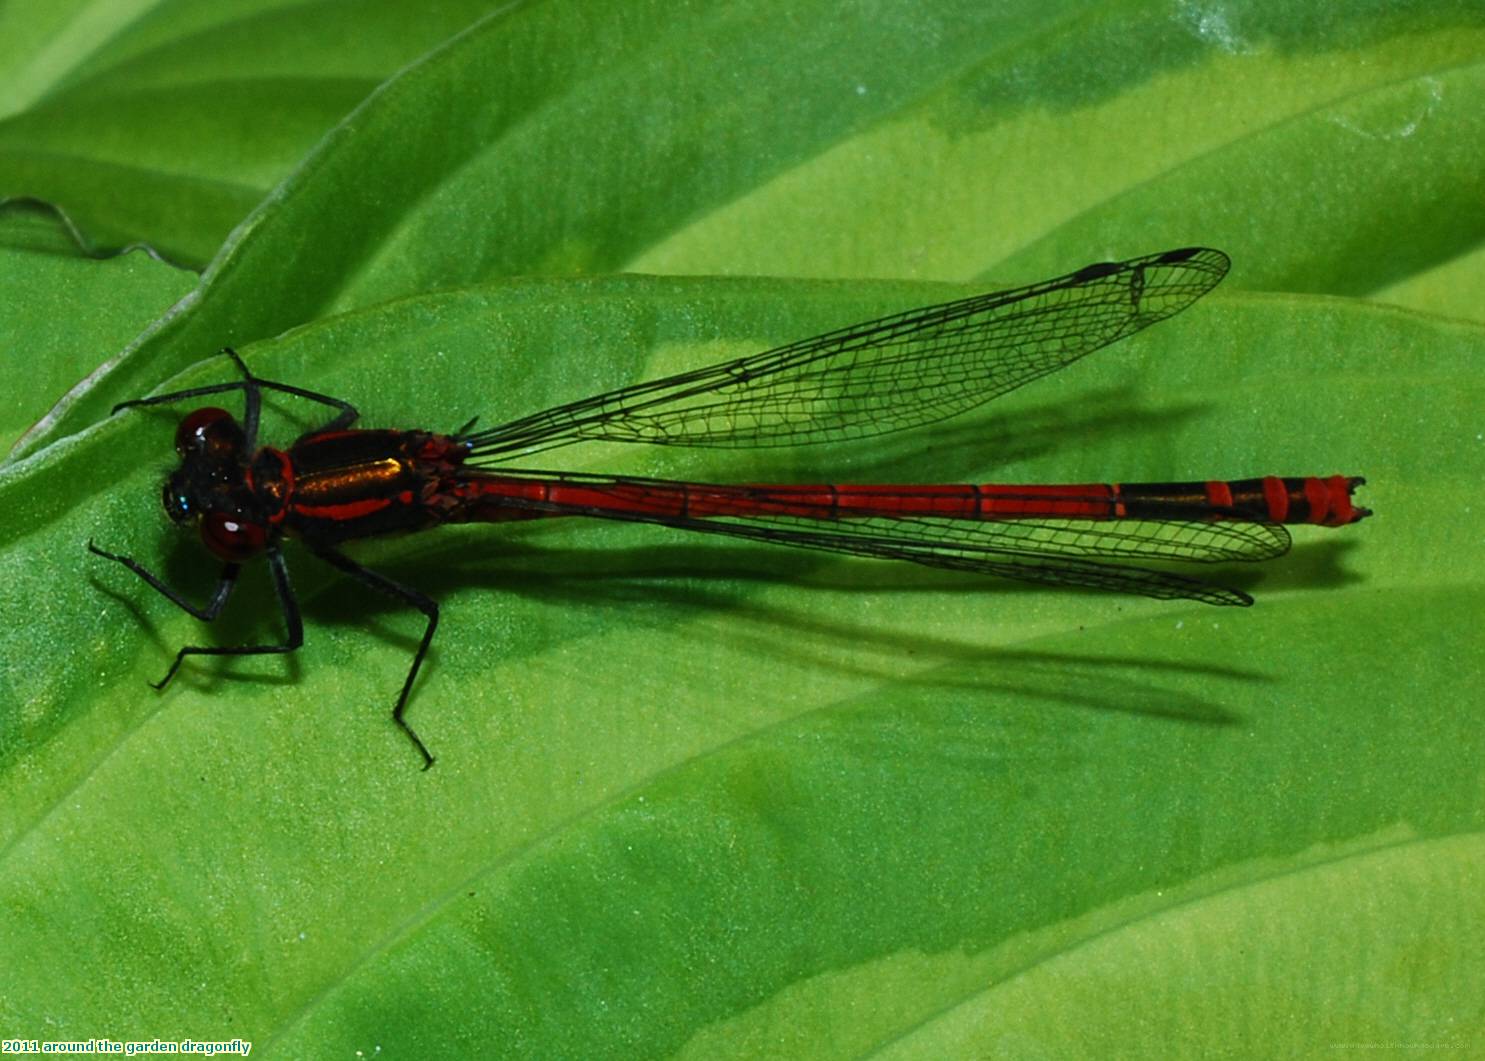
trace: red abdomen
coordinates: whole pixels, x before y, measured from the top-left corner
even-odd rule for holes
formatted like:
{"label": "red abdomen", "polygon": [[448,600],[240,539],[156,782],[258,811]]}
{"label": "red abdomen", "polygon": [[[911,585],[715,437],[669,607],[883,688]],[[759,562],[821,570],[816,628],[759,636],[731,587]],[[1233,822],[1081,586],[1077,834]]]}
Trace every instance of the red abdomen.
{"label": "red abdomen", "polygon": [[1363,518],[1369,511],[1353,506],[1350,493],[1363,480],[1338,476],[1174,483],[1035,485],[761,485],[727,486],[576,476],[554,479],[519,478],[464,472],[455,488],[462,502],[457,520],[494,521],[550,515],[613,515],[681,519],[778,516],[820,519],[927,516],[971,520],[1057,519],[1234,520],[1338,526]]}

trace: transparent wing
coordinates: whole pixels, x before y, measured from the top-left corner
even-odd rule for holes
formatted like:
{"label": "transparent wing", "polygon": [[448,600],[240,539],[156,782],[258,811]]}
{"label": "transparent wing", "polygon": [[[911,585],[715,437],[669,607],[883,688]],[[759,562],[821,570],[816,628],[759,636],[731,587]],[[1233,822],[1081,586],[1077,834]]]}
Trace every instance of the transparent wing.
{"label": "transparent wing", "polygon": [[[929,566],[983,573],[1032,582],[1093,587],[1168,599],[1191,599],[1213,604],[1250,605],[1247,594],[1167,572],[1132,566],[1119,561],[1172,561],[1205,563],[1267,560],[1287,552],[1291,539],[1283,526],[1245,520],[1022,519],[976,520],[858,511],[843,519],[822,503],[812,516],[810,503],[790,499],[787,513],[766,511],[769,504],[778,505],[776,488],[760,488],[761,510],[742,515],[750,488],[677,483],[633,478],[541,473],[541,481],[581,486],[584,503],[500,498],[500,506],[559,515],[581,515],[620,521],[654,523],[699,532],[847,554],[908,561]],[[738,502],[739,515],[686,515],[703,504],[679,502],[682,491],[712,500],[722,496]]]}
{"label": "transparent wing", "polygon": [[922,308],[841,329],[748,357],[598,395],[465,437],[475,464],[539,452],[584,440],[718,447],[789,446],[876,435],[950,418],[1075,361],[1095,350],[1176,314],[1213,288],[1227,272],[1230,260],[1220,251],[1188,247],[1114,263],[1100,263],[1043,283]]}

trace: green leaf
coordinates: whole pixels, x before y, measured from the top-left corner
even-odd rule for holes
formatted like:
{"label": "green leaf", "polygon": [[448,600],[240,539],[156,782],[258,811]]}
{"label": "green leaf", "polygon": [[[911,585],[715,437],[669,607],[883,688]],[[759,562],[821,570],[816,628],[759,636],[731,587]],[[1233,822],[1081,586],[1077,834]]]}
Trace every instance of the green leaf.
{"label": "green leaf", "polygon": [[[1473,248],[1485,237],[1485,214],[1474,208],[1485,195],[1485,173],[1468,147],[1485,135],[1485,62],[1418,74],[1358,92],[1313,112],[1298,115],[1184,165],[1181,173],[1106,199],[1010,260],[1011,266],[1024,270],[1046,265],[1072,236],[1092,241],[1108,231],[1200,232],[1203,240],[1235,251],[1248,265],[1234,278],[1243,285],[1261,289],[1369,294]],[[1273,235],[1276,245],[1262,253],[1251,244],[1254,231]],[[1235,186],[1253,190],[1240,198],[1231,194]]]}
{"label": "green leaf", "polygon": [[[1217,294],[1183,316],[952,425],[819,452],[677,453],[606,446],[577,466],[718,478],[1134,479],[1365,471],[1376,518],[1342,531],[1299,530],[1295,553],[1260,570],[1211,572],[1259,596],[1249,612],[1035,589],[942,572],[686,540],[656,528],[569,524],[458,528],[359,548],[357,558],[431,593],[444,605],[438,643],[408,716],[440,758],[428,774],[388,717],[420,620],[291,554],[308,621],[307,645],[290,660],[190,661],[168,693],[149,692],[179,643],[273,639],[280,629],[261,572],[247,579],[221,633],[208,634],[122,570],[84,554],[86,538],[134,555],[202,597],[211,562],[165,526],[155,499],[174,418],[131,412],[14,467],[1,482],[0,609],[27,619],[4,629],[6,758],[0,896],[9,911],[1,1014],[17,1034],[246,1037],[272,1057],[348,1052],[457,1053],[497,1040],[509,1056],[842,1055],[883,1048],[923,1054],[1206,1051],[1235,1033],[1262,1056],[1373,1036],[1448,1043],[1480,1027],[1479,767],[1485,739],[1460,697],[1481,687],[1481,561],[1476,532],[1448,514],[1481,477],[1480,446],[1459,450],[1456,427],[1480,404],[1485,329],[1340,300]],[[452,426],[478,411],[494,419],[962,291],[918,285],[622,279],[512,283],[412,299],[326,321],[246,352],[258,371],[353,398],[371,423]],[[1165,1018],[1131,1026],[1124,996],[1134,975]],[[1256,1018],[1302,982],[1294,1024]],[[286,438],[311,410],[279,403],[269,429]],[[171,383],[184,386],[225,378],[218,362]]]}
{"label": "green leaf", "polygon": [[904,8],[752,5],[744,18],[732,6],[553,2],[504,8],[400,72],[330,133],[226,243],[198,292],[27,447],[78,428],[225,344],[246,345],[333,312],[506,275],[619,271],[1030,280],[1088,261],[1192,244],[1220,244],[1239,264],[1237,284],[1353,294],[1383,290],[1451,260],[1479,239],[1481,176],[1466,148],[1479,137],[1481,28],[1465,4],[1419,3],[1363,25],[1270,4],[1226,21],[1178,6],[1087,8],[1072,2],[1008,6],[940,0]]}
{"label": "green leaf", "polygon": [[[233,234],[187,298],[103,276],[86,291],[122,322],[157,298],[155,325],[90,362],[68,320],[76,274],[7,266],[28,306],[3,363],[26,388],[12,422],[86,371],[0,480],[0,1022],[7,1036],[250,1038],[256,1055],[759,1056],[1289,1056],[1344,1047],[1464,1047],[1485,1037],[1481,860],[1482,553],[1471,509],[1481,470],[1481,326],[1435,315],[1478,316],[1479,11],[1451,0],[1352,7],[934,3],[862,6],[534,3],[505,7],[388,80],[309,152]],[[173,411],[106,416],[115,401],[231,377],[212,350],[233,342],[263,374],[354,399],[372,424],[450,429],[478,413],[486,423],[971,289],[878,279],[1031,281],[1099,258],[1211,242],[1234,254],[1233,280],[1188,313],[973,416],[859,445],[745,454],[597,446],[570,454],[575,468],[737,481],[1074,481],[1364,473],[1374,518],[1340,531],[1298,529],[1293,553],[1263,567],[1199,572],[1259,598],[1247,611],[1044,590],[924,569],[687,539],[650,528],[539,521],[359,544],[355,557],[435,596],[444,617],[408,716],[441,759],[428,774],[387,715],[423,625],[289,547],[307,643],[288,658],[189,662],[166,693],[150,691],[181,644],[232,645],[282,636],[263,571],[249,570],[217,628],[202,628],[124,570],[83,551],[87,539],[138,558],[201,601],[213,586],[214,563],[159,513]],[[35,53],[24,111],[0,129],[0,179],[52,132],[74,126],[87,163],[54,165],[90,235],[151,233],[174,198],[193,240],[241,215],[225,181],[235,156],[261,189],[315,126],[313,100],[280,138],[266,110],[211,81],[225,35],[257,64],[342,78],[361,45],[334,20],[365,5],[283,8],[277,46],[223,5],[164,6],[114,43],[106,4],[64,9],[78,26],[15,41],[0,10],[0,68]],[[792,274],[825,280],[553,277],[622,270]],[[273,402],[268,437],[289,440],[319,412]],[[148,102],[132,111],[86,92],[116,76]],[[190,106],[241,122],[205,148],[171,130],[220,128]],[[157,115],[163,134],[130,180],[130,143]],[[1392,298],[1430,314],[1255,287]],[[329,40],[294,34],[301,14],[337,25]]]}
{"label": "green leaf", "polygon": [[78,382],[96,369],[100,361],[121,348],[167,306],[185,295],[195,284],[196,276],[154,259],[140,249],[102,262],[76,258],[54,219],[40,212],[11,210],[0,216],[0,304],[7,308],[0,315],[0,373],[17,384],[0,389],[0,453],[7,449]]}
{"label": "green leaf", "polygon": [[66,210],[96,254],[141,241],[176,261],[199,268],[210,260],[230,232],[321,138],[387,76],[487,13],[489,0],[458,0],[412,5],[392,0],[361,0],[355,4],[240,0],[230,3],[116,3],[86,5],[52,0],[14,0],[0,7],[0,195],[46,199]]}

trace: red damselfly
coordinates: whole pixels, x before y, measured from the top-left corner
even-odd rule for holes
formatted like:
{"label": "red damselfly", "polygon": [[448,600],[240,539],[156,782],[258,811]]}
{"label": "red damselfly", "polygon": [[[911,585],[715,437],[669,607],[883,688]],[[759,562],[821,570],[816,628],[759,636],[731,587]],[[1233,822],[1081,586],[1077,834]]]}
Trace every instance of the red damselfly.
{"label": "red damselfly", "polygon": [[[282,539],[295,536],[330,566],[421,611],[427,623],[393,710],[393,718],[430,766],[434,759],[403,716],[438,623],[439,605],[425,594],[357,563],[339,550],[347,540],[455,523],[580,516],[642,523],[1060,585],[1084,586],[1221,605],[1251,605],[1247,594],[1139,563],[1257,561],[1280,556],[1291,546],[1285,523],[1345,525],[1370,514],[1350,500],[1360,477],[1265,477],[1230,481],[1054,485],[725,485],[541,470],[509,465],[576,442],[593,440],[712,447],[778,446],[867,437],[931,423],[962,413],[1182,310],[1217,285],[1229,267],[1227,256],[1213,249],[1188,248],[1087,267],[1050,281],[900,313],[715,366],[615,390],[481,431],[353,430],[358,411],[347,401],[255,376],[229,348],[241,380],[123,402],[114,411],[236,391],[243,394],[243,420],[215,406],[193,410],[178,425],[175,445],[182,462],[164,485],[163,504],[173,522],[198,525],[203,542],[223,563],[216,590],[198,607],[137,562],[88,543],[93,553],[126,566],[180,608],[207,622],[221,613],[244,561],[265,556],[288,631],[277,644],[181,648],[156,689],[165,686],[188,656],[287,653],[301,646],[304,630],[281,550]],[[257,444],[264,390],[305,398],[337,410],[328,423],[281,450]]]}

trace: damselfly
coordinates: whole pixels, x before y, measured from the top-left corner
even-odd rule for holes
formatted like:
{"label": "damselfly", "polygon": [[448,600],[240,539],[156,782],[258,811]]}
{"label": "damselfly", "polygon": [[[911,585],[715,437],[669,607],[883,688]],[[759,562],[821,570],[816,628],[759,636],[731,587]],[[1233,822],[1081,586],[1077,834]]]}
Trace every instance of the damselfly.
{"label": "damselfly", "polygon": [[[245,560],[265,556],[288,631],[274,644],[181,648],[156,689],[169,682],[187,656],[283,653],[300,647],[304,630],[281,550],[284,537],[296,537],[330,566],[421,611],[427,623],[393,710],[393,718],[430,766],[434,758],[404,718],[410,692],[438,625],[439,605],[421,591],[362,566],[339,549],[349,540],[446,524],[580,516],[651,524],[838,553],[889,559],[1055,585],[1083,586],[1220,605],[1251,605],[1247,594],[1139,564],[1152,561],[1211,562],[1267,560],[1289,550],[1288,522],[1341,526],[1370,514],[1350,500],[1360,477],[1265,477],[1230,481],[1054,485],[727,485],[517,468],[509,463],[585,440],[717,447],[788,446],[873,436],[937,422],[964,412],[1180,311],[1217,285],[1229,267],[1227,256],[1213,249],[1187,248],[1087,268],[1043,283],[908,311],[721,364],[615,390],[484,430],[352,430],[358,411],[344,400],[255,376],[232,350],[226,350],[242,379],[123,402],[116,411],[236,391],[244,395],[242,420],[217,407],[198,408],[181,419],[175,438],[181,462],[164,486],[163,504],[173,522],[197,525],[205,546],[223,562],[218,585],[199,607],[134,560],[88,544],[93,553],[124,565],[183,610],[206,622],[221,613]],[[257,443],[264,390],[305,398],[336,410],[329,422],[280,450]]]}

